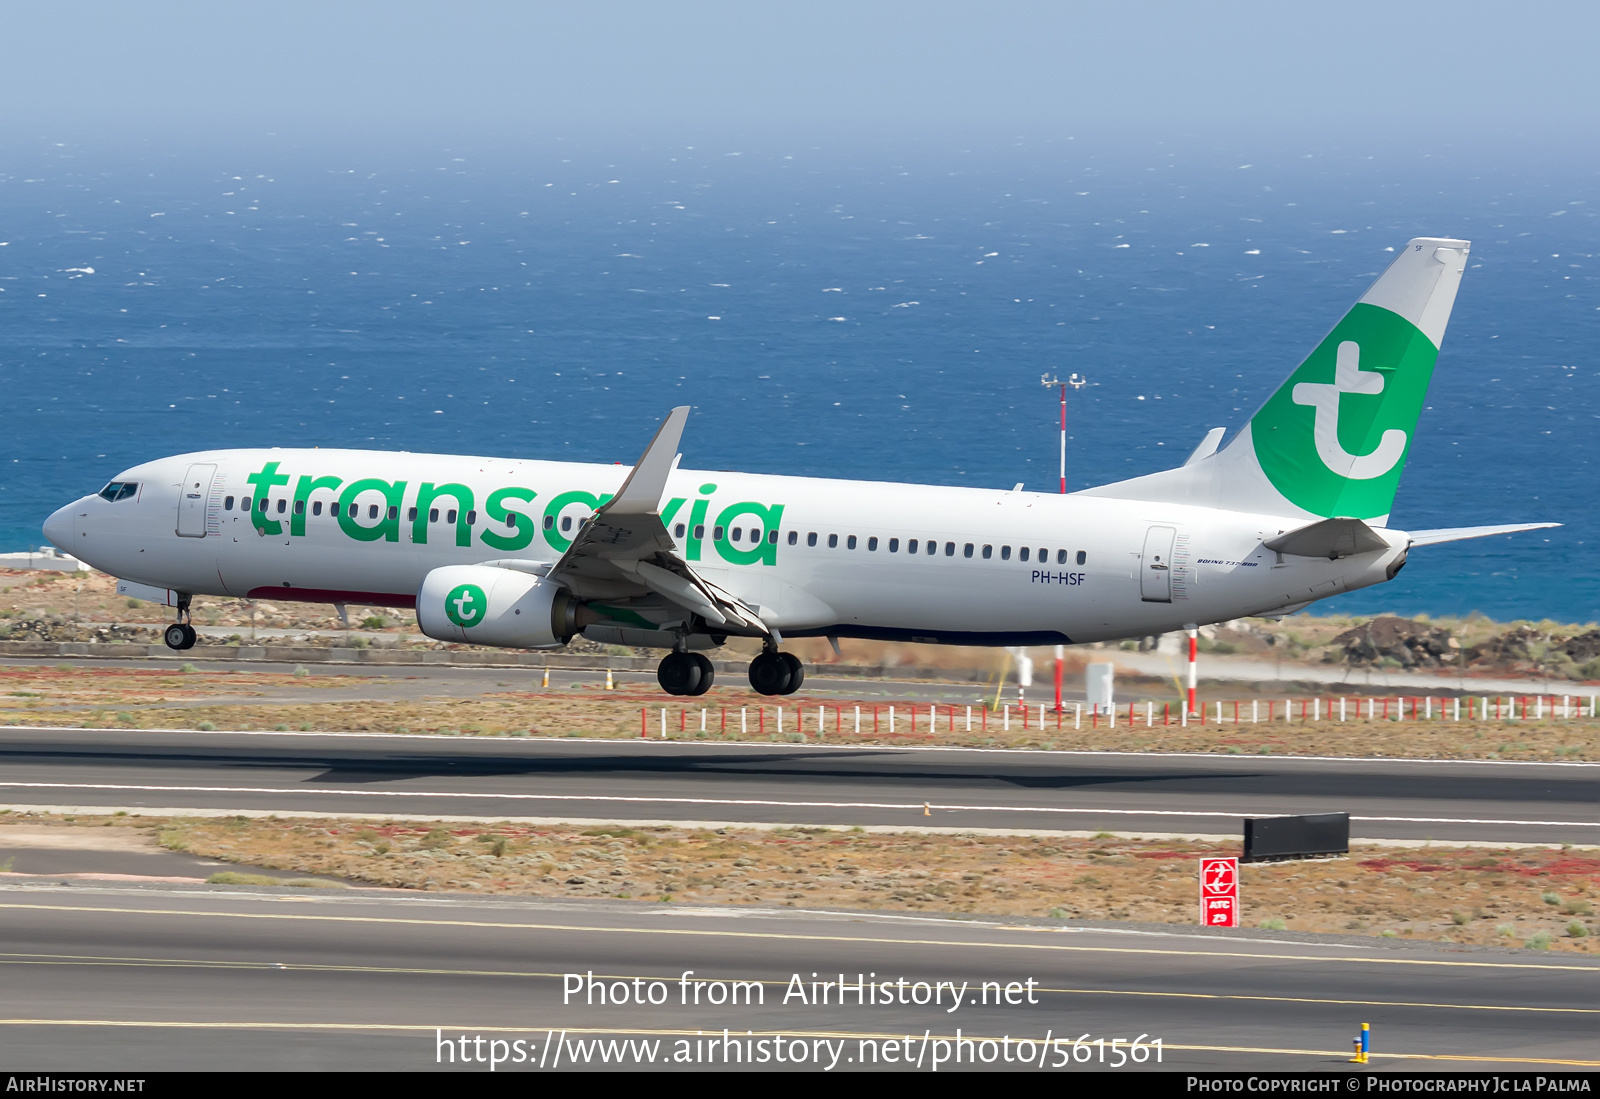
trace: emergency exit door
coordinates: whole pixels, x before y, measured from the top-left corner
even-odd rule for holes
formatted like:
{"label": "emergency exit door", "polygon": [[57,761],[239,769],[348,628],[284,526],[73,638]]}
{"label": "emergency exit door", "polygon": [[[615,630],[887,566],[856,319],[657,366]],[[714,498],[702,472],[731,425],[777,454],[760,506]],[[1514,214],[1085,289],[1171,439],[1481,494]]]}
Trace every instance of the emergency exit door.
{"label": "emergency exit door", "polygon": [[195,464],[190,466],[180,487],[176,533],[183,537],[204,537],[206,533],[206,523],[207,509],[216,468],[216,464]]}
{"label": "emergency exit door", "polygon": [[1175,528],[1164,526],[1155,526],[1148,529],[1140,564],[1141,601],[1170,603],[1172,599],[1171,558],[1176,536]]}

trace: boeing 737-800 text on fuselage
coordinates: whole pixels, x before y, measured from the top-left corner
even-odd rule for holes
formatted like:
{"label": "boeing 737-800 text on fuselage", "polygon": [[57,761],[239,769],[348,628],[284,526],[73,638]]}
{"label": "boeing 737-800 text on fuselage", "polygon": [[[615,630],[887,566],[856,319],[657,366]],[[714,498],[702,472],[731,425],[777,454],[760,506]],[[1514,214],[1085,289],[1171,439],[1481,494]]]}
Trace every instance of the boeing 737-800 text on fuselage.
{"label": "boeing 737-800 text on fuselage", "polygon": [[604,642],[667,648],[658,679],[670,694],[702,694],[712,683],[712,664],[702,653],[734,635],[764,640],[749,677],[760,693],[790,694],[804,679],[801,663],[780,648],[784,636],[822,635],[970,644],[1072,643],[1142,636],[1250,615],[1280,614],[1394,577],[1412,546],[1555,524],[1462,528],[1406,533],[1388,527],[1389,513],[1469,250],[1465,240],[1415,238],[1225,449],[1214,431],[1182,467],[1069,495],[684,470],[677,466],[687,407],[672,410],[634,467],[390,452],[282,449],[205,451],[145,463],[49,517],[44,532],[56,545],[104,572],[154,590],[178,611],[166,641],[176,649],[195,643],[187,609],[192,594],[413,607],[423,633],[443,641],[523,648],[558,647],[578,634]]}

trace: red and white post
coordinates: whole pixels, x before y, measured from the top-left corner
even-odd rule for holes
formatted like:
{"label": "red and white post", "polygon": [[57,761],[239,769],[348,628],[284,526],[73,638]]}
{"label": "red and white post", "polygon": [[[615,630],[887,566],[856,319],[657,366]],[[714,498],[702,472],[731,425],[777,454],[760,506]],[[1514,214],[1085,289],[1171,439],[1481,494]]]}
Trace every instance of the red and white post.
{"label": "red and white post", "polygon": [[1055,713],[1063,713],[1062,696],[1064,661],[1064,646],[1058,644],[1055,648],[1054,675],[1055,699]]}
{"label": "red and white post", "polygon": [[1190,627],[1189,631],[1188,662],[1187,711],[1191,716],[1197,716],[1199,712],[1197,708],[1197,679],[1198,633],[1197,628]]}

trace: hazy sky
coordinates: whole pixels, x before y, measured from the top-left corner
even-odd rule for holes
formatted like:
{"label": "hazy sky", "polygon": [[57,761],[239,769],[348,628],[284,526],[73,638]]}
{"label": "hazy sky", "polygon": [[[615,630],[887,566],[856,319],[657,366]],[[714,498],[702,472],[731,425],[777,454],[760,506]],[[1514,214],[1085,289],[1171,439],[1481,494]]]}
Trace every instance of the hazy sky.
{"label": "hazy sky", "polygon": [[1567,135],[1585,144],[1600,111],[1600,67],[1591,54],[1600,36],[1600,5],[1589,3],[1353,2],[1089,3],[808,0],[801,2],[363,2],[266,2],[1,2],[0,132],[13,137],[251,133],[406,135],[540,133],[568,136],[797,133],[872,136],[1059,135],[1124,128],[1197,134],[1327,128],[1343,132]]}

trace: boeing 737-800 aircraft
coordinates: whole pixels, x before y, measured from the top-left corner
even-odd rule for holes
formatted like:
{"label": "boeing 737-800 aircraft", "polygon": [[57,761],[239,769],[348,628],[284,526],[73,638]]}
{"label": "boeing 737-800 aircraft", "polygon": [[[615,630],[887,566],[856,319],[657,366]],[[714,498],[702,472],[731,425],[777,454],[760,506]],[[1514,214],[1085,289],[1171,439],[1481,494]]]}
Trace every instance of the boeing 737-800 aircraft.
{"label": "boeing 737-800 aircraft", "polygon": [[601,642],[666,648],[657,678],[669,694],[700,695],[712,684],[712,664],[702,653],[733,636],[761,638],[765,649],[750,665],[751,686],[768,695],[791,693],[803,682],[802,663],[780,648],[784,636],[838,636],[968,644],[1056,644],[1145,636],[1244,616],[1286,614],[1316,600],[1393,579],[1413,546],[1553,525],[1548,523],[1406,532],[1388,528],[1389,512],[1468,254],[1468,241],[1418,237],[1403,252],[1224,449],[1215,429],[1182,467],[1069,495],[683,470],[677,464],[688,408],[673,409],[634,467],[495,458],[320,449],[214,450],[160,459],[124,471],[101,491],[56,511],[44,525],[49,540],[97,569],[150,589],[178,610],[166,642],[178,650],[195,644],[187,609],[194,594],[415,608],[421,631],[442,641],[523,648],[559,647],[578,633]]}

